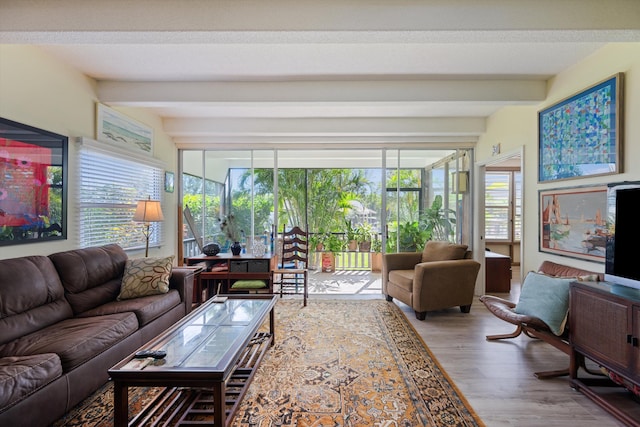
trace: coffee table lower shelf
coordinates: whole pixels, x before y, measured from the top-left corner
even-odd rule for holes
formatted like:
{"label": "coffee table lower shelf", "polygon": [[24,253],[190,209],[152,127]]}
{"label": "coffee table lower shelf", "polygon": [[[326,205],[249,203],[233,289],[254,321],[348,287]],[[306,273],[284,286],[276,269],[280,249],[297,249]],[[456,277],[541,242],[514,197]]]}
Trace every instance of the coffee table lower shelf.
{"label": "coffee table lower shelf", "polygon": [[[215,419],[219,419],[214,412],[215,390],[212,388],[202,388],[174,386],[165,388],[138,414],[127,424],[131,426],[185,426],[204,425],[209,426],[216,425]],[[245,394],[261,361],[273,342],[273,337],[271,333],[259,332],[244,350],[233,372],[225,382],[224,388],[225,398],[225,425],[230,425],[241,401]]]}

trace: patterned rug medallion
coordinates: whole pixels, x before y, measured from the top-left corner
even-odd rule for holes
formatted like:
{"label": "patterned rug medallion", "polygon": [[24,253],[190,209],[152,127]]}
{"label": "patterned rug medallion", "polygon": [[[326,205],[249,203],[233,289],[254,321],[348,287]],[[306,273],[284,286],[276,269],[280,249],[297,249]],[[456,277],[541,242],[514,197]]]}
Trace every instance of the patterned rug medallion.
{"label": "patterned rug medallion", "polygon": [[[278,300],[276,308],[276,344],[266,354],[231,425],[257,427],[282,426],[484,426],[397,306],[382,300],[311,300],[306,308],[297,300]],[[112,425],[112,389],[109,383],[56,423],[56,427],[84,426],[99,427]],[[155,391],[136,389],[130,393],[130,411],[137,411]]]}

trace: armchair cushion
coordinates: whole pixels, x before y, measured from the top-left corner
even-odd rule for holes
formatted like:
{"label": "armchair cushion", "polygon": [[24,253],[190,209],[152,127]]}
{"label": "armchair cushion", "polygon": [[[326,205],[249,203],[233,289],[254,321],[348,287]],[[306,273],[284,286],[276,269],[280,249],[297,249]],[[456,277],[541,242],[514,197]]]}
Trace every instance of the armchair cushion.
{"label": "armchair cushion", "polygon": [[467,251],[468,245],[455,244],[445,241],[427,241],[422,254],[422,262],[426,262],[450,260],[464,259]]}
{"label": "armchair cushion", "polygon": [[514,310],[518,314],[528,315],[539,319],[545,323],[554,334],[560,336],[563,332],[567,317],[569,305],[569,284],[576,279],[570,278],[563,278],[551,277],[531,271],[527,275],[522,286],[520,298]]}

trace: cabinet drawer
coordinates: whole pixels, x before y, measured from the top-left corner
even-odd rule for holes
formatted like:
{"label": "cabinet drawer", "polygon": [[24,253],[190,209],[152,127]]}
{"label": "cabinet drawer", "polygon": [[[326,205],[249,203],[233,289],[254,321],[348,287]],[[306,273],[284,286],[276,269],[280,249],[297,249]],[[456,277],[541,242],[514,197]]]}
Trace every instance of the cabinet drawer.
{"label": "cabinet drawer", "polygon": [[248,267],[249,261],[230,261],[229,270],[231,272],[249,272]]}
{"label": "cabinet drawer", "polygon": [[269,260],[250,260],[249,259],[247,268],[248,268],[247,272],[269,272]]}

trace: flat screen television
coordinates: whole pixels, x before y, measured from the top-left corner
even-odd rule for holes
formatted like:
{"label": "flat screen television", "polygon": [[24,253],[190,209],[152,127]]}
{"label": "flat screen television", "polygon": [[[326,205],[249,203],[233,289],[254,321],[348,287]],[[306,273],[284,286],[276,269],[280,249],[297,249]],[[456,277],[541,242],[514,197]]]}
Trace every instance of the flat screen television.
{"label": "flat screen television", "polygon": [[605,232],[607,236],[605,262],[605,280],[612,283],[640,289],[640,181],[636,182],[624,182],[608,184],[607,205],[608,214],[607,219],[607,228]]}

